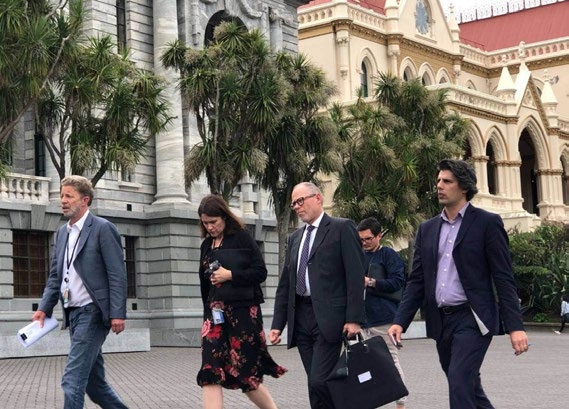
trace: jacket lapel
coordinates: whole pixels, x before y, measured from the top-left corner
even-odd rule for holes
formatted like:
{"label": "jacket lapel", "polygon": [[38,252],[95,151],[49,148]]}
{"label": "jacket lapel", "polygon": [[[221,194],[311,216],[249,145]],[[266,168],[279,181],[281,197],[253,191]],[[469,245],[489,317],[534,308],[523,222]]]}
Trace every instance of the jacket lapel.
{"label": "jacket lapel", "polygon": [[[297,230],[297,234],[293,234],[291,237],[290,248],[290,264],[289,268],[291,272],[294,271],[294,277],[296,277],[297,273],[298,261],[300,245],[303,233],[302,229]],[[295,281],[296,283],[296,278]]]}
{"label": "jacket lapel", "polygon": [[330,217],[326,213],[321,220],[320,224],[316,230],[316,235],[310,251],[309,260],[313,257],[315,253],[318,248],[322,243],[325,237],[329,230],[330,224]]}
{"label": "jacket lapel", "polygon": [[82,228],[79,236],[75,259],[76,260],[79,255],[84,247],[87,240],[92,230],[93,216],[91,213],[89,213]]}
{"label": "jacket lapel", "polygon": [[57,240],[59,245],[60,246],[56,247],[57,251],[57,265],[58,263],[57,270],[62,278],[64,271],[63,265],[64,267],[64,262],[66,250],[66,244],[68,243],[68,239],[69,233],[67,229],[67,222],[65,225],[61,226],[59,230]]}
{"label": "jacket lapel", "polygon": [[[430,233],[432,234],[431,238],[433,245],[433,251],[432,258],[433,256],[434,265],[437,266],[438,264],[438,252],[440,233],[441,227],[443,222],[441,217],[437,217],[435,221],[434,227],[432,232]],[[435,275],[436,273],[436,267],[435,269]]]}
{"label": "jacket lapel", "polygon": [[465,212],[464,217],[461,223],[461,226],[457,235],[453,248],[453,251],[457,247],[464,238],[466,234],[469,229],[473,224],[476,219],[476,208],[470,203]]}

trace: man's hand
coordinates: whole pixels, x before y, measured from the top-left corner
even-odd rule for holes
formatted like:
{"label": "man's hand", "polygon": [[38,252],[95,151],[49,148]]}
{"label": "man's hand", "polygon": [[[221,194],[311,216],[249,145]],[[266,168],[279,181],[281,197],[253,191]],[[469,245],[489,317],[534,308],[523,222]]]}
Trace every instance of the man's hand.
{"label": "man's hand", "polygon": [[125,320],[123,319],[111,319],[111,328],[114,333],[117,334],[121,333],[125,328]]}
{"label": "man's hand", "polygon": [[401,336],[403,332],[403,328],[399,325],[398,324],[394,324],[389,328],[387,332],[390,337],[393,336],[395,337],[397,344],[401,344]]}
{"label": "man's hand", "polygon": [[346,333],[347,338],[350,339],[358,334],[361,330],[360,324],[358,323],[345,323],[343,329],[343,333]]}
{"label": "man's hand", "polygon": [[42,310],[38,310],[33,314],[32,319],[32,321],[39,321],[40,328],[43,328],[44,324],[44,319],[45,321],[46,316],[45,312],[41,311]]}
{"label": "man's hand", "polygon": [[281,331],[276,329],[271,329],[269,333],[269,340],[273,346],[281,342]]}
{"label": "man's hand", "polygon": [[515,351],[515,355],[519,355],[523,353],[528,351],[529,346],[526,332],[521,330],[515,331],[510,332],[510,339],[512,347]]}

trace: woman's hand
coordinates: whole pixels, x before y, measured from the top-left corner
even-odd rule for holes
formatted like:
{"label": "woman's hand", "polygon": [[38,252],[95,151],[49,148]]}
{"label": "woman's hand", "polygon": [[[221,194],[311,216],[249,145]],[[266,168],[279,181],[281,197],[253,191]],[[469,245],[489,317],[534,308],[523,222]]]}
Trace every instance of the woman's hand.
{"label": "woman's hand", "polygon": [[223,267],[220,267],[220,268],[213,272],[210,279],[211,279],[211,283],[214,285],[221,284],[227,281],[232,280],[232,274],[231,270],[228,270]]}

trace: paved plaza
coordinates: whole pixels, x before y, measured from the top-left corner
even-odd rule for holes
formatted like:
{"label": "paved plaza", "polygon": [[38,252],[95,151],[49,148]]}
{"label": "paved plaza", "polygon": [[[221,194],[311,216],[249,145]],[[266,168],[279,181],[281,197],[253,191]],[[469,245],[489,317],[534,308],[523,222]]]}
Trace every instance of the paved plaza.
{"label": "paved plaza", "polygon": [[[495,337],[481,372],[485,389],[497,409],[569,408],[569,333],[557,335],[549,331],[529,331],[531,345],[529,353],[516,357],[510,347],[508,337]],[[200,350],[196,348],[153,348],[150,352],[109,354],[105,355],[108,378],[130,409],[184,409],[201,408],[201,389],[195,384],[195,378],[200,362]],[[62,407],[62,394],[59,383],[66,358],[59,356],[0,360],[0,409],[57,409]],[[437,360],[434,343],[426,339],[406,340],[400,355],[410,393],[407,409],[448,409],[446,382]],[[276,362],[288,368],[289,372],[279,379],[267,378],[266,383],[280,409],[309,408],[306,387],[306,379],[296,349],[288,350],[282,346],[270,347],[270,351]],[[254,407],[240,391],[225,391],[225,409],[238,409]],[[88,401],[85,407],[91,409],[98,407]]]}

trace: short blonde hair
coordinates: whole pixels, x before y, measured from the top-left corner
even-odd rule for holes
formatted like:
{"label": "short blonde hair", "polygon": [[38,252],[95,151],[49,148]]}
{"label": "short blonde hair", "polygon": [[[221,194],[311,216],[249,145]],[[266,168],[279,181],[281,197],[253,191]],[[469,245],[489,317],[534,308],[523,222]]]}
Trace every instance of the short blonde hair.
{"label": "short blonde hair", "polygon": [[75,188],[82,196],[87,196],[89,199],[88,205],[90,206],[94,195],[94,189],[90,180],[82,176],[78,175],[72,175],[64,178],[61,182],[61,187],[66,186],[71,186]]}

